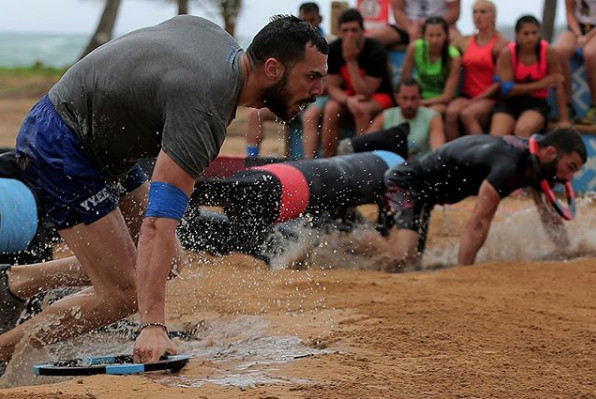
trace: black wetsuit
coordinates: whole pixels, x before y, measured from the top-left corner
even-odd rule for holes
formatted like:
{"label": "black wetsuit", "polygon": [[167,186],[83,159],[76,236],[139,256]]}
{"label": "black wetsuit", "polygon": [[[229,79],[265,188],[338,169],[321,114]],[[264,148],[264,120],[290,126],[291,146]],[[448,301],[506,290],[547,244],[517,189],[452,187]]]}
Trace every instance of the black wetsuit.
{"label": "black wetsuit", "polygon": [[[397,162],[403,162],[403,158],[387,151],[375,151],[321,159],[285,162],[249,168],[222,179],[209,179],[198,182],[192,195],[188,213],[184,217],[189,223],[183,223],[181,236],[184,245],[195,249],[222,248],[221,252],[238,251],[257,255],[259,247],[271,232],[274,224],[292,220],[305,215],[310,215],[316,219],[340,219],[352,208],[365,203],[380,203],[384,192],[383,177],[385,172]],[[226,220],[220,216],[197,209],[200,205],[222,206]],[[211,231],[211,236],[206,236],[205,231]]]}
{"label": "black wetsuit", "polygon": [[517,189],[533,184],[533,180],[526,173],[532,166],[527,140],[512,136],[499,137],[474,135],[462,137],[450,142],[421,158],[398,165],[385,174],[385,183],[387,187],[387,199],[391,208],[395,213],[393,220],[397,227],[417,231],[420,235],[419,252],[423,251],[431,211],[435,204],[452,204],[477,194],[482,183],[485,179],[493,186],[503,199]]}

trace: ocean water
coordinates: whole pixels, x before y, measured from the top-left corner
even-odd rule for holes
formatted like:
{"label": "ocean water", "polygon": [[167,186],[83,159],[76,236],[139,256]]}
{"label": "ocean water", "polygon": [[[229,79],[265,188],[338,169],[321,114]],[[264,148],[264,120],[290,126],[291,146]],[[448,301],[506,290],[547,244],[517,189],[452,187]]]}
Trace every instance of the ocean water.
{"label": "ocean water", "polygon": [[[41,63],[46,66],[61,67],[66,67],[72,65],[77,61],[90,39],[92,33],[86,34],[56,34],[4,32],[0,31],[0,66],[5,67],[25,67],[30,66],[36,63]],[[238,42],[245,49],[251,41],[246,38],[239,38]]]}
{"label": "ocean water", "polygon": [[0,66],[11,67],[26,66],[30,66],[36,63],[41,63],[47,66],[62,67],[71,65],[76,61],[84,49],[88,42],[91,34],[87,35],[81,34],[54,34],[0,32]]}

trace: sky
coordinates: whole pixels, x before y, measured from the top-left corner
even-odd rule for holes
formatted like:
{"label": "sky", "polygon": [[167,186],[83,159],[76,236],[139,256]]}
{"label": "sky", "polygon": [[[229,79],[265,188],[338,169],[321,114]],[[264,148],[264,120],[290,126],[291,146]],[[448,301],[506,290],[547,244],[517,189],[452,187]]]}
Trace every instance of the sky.
{"label": "sky", "polygon": [[[94,31],[103,8],[103,0],[0,0],[0,31],[12,32],[59,33],[77,33],[90,34]],[[156,24],[175,15],[177,9],[174,1],[162,0],[122,0],[116,27],[117,36],[138,28]],[[296,14],[300,0],[244,0],[244,4],[237,28],[237,37],[252,38],[268,21],[269,16],[276,14]],[[497,0],[498,8],[498,24],[513,24],[520,15],[531,13],[541,19],[543,0]],[[474,31],[471,19],[471,8],[474,0],[462,0],[462,11],[458,24],[460,31],[465,34]],[[206,17],[221,25],[221,21],[215,15],[205,15],[205,8],[198,5],[206,0],[191,0],[190,13]],[[318,0],[324,20],[324,28],[329,31],[331,0]],[[564,0],[558,0],[557,24],[565,24]],[[351,6],[355,5],[357,0],[348,0]]]}

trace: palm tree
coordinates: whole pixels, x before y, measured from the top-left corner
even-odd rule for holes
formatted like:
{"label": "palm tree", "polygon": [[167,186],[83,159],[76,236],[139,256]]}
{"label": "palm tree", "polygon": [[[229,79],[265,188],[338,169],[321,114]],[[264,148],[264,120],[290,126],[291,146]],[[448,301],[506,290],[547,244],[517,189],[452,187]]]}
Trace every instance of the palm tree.
{"label": "palm tree", "polygon": [[557,4],[557,0],[544,0],[543,10],[542,25],[542,37],[550,42],[553,37],[554,25],[555,21]]}
{"label": "palm tree", "polygon": [[[194,2],[203,9],[203,11],[211,17],[220,17],[223,21],[224,29],[234,37],[238,17],[242,8],[243,0],[202,0]],[[176,2],[178,9],[178,14],[189,14],[189,6],[192,0],[165,0],[169,2]]]}
{"label": "palm tree", "polygon": [[184,14],[188,14],[189,12],[189,0],[177,0],[178,8],[178,15]]}
{"label": "palm tree", "polygon": [[237,22],[242,6],[242,0],[210,0],[210,2],[216,6],[219,10],[220,15],[223,19],[224,24],[224,28],[230,35],[235,36],[235,31]]}
{"label": "palm tree", "polygon": [[121,1],[122,0],[105,0],[104,8],[95,32],[91,38],[89,43],[79,58],[82,58],[98,47],[111,40],[117,17]]}
{"label": "palm tree", "polygon": [[[217,16],[222,17],[224,28],[230,35],[235,36],[235,31],[238,17],[241,11],[243,2],[242,0],[205,0],[197,3],[203,8],[203,10],[212,16]],[[186,3],[188,7],[188,0],[177,0],[180,9],[180,3]]]}

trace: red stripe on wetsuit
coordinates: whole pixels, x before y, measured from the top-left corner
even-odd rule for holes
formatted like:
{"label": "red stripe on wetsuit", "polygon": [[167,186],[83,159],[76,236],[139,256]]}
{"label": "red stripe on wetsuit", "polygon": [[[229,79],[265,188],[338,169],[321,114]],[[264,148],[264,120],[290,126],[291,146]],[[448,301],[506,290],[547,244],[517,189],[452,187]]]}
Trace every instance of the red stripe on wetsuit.
{"label": "red stripe on wetsuit", "polygon": [[275,222],[281,222],[297,218],[303,213],[309,204],[310,192],[306,177],[296,168],[286,164],[278,163],[250,168],[253,169],[267,171],[276,177],[280,181],[282,189],[280,199],[280,210]]}

